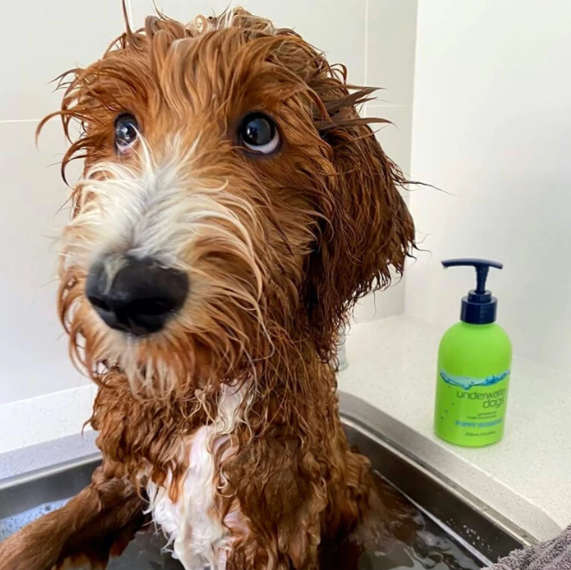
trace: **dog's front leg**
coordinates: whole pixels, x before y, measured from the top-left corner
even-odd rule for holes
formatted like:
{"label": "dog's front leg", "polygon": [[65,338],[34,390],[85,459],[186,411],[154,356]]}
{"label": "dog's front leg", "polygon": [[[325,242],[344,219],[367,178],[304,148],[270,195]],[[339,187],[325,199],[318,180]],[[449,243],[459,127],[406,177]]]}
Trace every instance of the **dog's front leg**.
{"label": "dog's front leg", "polygon": [[110,556],[120,554],[139,528],[145,524],[145,515],[143,511],[143,500],[130,482],[126,480],[106,477],[101,467],[94,472],[92,483],[60,509],[48,514],[29,525],[0,545],[0,570],[48,570],[62,566],[66,561],[83,564],[88,563],[95,568],[104,568]]}

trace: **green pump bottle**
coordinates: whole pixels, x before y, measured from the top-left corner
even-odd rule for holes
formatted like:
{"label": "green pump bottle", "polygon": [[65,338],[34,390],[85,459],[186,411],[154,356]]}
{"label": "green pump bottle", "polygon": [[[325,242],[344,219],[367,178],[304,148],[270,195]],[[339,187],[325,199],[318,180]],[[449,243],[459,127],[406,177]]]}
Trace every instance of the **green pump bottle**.
{"label": "green pump bottle", "polygon": [[502,270],[503,264],[479,259],[455,259],[441,262],[444,267],[471,266],[476,268],[477,286],[462,299],[461,321],[449,328],[442,338],[439,346],[435,414],[435,434],[449,443],[467,447],[481,447],[493,444],[501,440],[504,432],[511,367],[512,349],[510,339],[504,330],[496,324],[497,300],[486,288],[486,280],[490,266]]}

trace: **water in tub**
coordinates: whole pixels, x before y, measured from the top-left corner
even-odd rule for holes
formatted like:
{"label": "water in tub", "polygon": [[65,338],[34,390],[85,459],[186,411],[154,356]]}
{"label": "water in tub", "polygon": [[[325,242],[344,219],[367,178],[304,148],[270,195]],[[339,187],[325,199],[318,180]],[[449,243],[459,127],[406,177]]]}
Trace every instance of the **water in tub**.
{"label": "water in tub", "polygon": [[[322,570],[475,570],[482,568],[482,560],[456,540],[439,525],[421,512],[383,478],[377,477],[377,483],[389,512],[392,537],[387,543],[377,549],[364,552],[349,542],[336,549],[323,552]],[[161,549],[165,542],[159,533],[140,533],[120,558],[112,561],[109,570],[181,570],[182,566]],[[0,542],[25,525],[42,515],[63,505],[64,501],[42,505],[24,513],[0,520]]]}

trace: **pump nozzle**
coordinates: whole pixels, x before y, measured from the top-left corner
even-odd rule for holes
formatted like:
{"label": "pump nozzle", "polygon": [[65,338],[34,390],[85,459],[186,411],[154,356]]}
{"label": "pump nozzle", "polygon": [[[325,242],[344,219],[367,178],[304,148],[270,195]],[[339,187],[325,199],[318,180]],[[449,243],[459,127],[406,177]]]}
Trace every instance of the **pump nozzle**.
{"label": "pump nozzle", "polygon": [[461,319],[465,322],[476,324],[484,324],[494,322],[496,314],[497,301],[486,288],[486,281],[490,267],[502,269],[504,264],[492,261],[480,259],[465,258],[463,259],[454,259],[442,261],[443,268],[462,266],[473,266],[476,270],[476,276],[477,280],[476,289],[469,292],[467,297],[462,298],[462,306]]}

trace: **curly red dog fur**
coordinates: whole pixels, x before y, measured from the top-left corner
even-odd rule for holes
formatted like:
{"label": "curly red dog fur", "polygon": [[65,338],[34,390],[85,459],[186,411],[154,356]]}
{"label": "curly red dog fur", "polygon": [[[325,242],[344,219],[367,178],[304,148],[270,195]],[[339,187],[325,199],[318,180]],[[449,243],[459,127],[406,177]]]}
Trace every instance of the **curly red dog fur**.
{"label": "curly red dog fur", "polygon": [[[393,268],[399,275],[414,243],[414,226],[398,188],[406,180],[382,150],[367,123],[386,121],[360,118],[355,107],[368,100],[373,89],[348,86],[344,67],[331,67],[323,55],[290,30],[276,28],[268,21],[237,9],[216,18],[199,17],[190,26],[162,17],[148,17],[144,29],[124,33],[94,65],[70,72],[60,115],[68,136],[73,120],[82,124],[81,136],[71,146],[62,165],[77,157],[85,158],[84,174],[72,193],[73,219],[64,231],[59,309],[71,340],[71,352],[99,386],[91,421],[104,459],[91,485],[66,506],[35,523],[0,546],[0,569],[44,570],[83,558],[103,567],[152,516],[171,540],[171,549],[187,569],[317,570],[321,545],[379,529],[374,519],[382,508],[376,496],[367,459],[349,450],[339,418],[334,367],[337,334],[358,298],[390,283]],[[86,283],[95,261],[104,258],[106,275],[111,281],[128,259],[150,257],[186,276],[190,289],[182,305],[159,333],[136,336],[105,325],[86,296]],[[274,121],[280,147],[268,155],[246,148],[236,133],[243,118],[255,112]],[[116,118],[126,113],[136,118],[136,142],[128,149],[116,146]]]}

